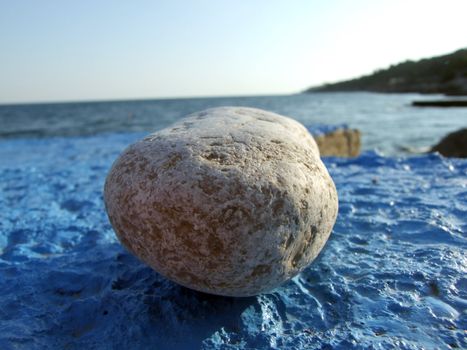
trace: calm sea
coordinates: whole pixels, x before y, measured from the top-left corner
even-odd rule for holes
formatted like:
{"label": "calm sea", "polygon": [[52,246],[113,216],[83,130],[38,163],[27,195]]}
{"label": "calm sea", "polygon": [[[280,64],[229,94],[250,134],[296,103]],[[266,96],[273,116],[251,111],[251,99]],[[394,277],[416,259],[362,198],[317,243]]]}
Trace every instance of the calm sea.
{"label": "calm sea", "polygon": [[310,127],[318,124],[335,125],[345,124],[362,132],[364,150],[376,149],[387,155],[403,153],[408,149],[420,149],[434,144],[444,135],[467,125],[467,108],[419,108],[410,106],[413,100],[430,99],[435,97],[412,94],[340,93],[316,93],[276,96],[236,97],[123,101],[47,104],[0,105],[0,138],[22,138],[58,136],[92,135],[100,133],[129,132],[150,132],[163,128],[189,113],[217,106],[244,106],[260,108],[291,117]]}

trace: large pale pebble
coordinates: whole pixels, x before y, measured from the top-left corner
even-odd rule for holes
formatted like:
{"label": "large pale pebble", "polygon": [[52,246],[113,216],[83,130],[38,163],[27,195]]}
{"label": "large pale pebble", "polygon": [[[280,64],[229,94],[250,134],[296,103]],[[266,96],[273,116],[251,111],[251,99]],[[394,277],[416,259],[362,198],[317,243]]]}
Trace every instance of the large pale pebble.
{"label": "large pale pebble", "polygon": [[258,109],[234,107],[211,108],[191,115],[168,128],[155,133],[128,147],[115,162],[106,180],[104,196],[107,213],[120,241],[127,249],[164,276],[186,287],[209,293],[228,296],[250,296],[273,289],[297,274],[313,261],[326,243],[336,219],[338,202],[335,186],[320,158],[317,146],[313,138],[302,125],[292,119]]}

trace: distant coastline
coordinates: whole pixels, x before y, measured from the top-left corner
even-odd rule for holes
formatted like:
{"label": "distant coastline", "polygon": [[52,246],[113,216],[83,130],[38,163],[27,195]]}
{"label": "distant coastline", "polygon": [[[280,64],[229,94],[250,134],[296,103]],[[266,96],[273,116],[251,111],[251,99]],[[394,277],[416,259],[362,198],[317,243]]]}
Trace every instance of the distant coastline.
{"label": "distant coastline", "polygon": [[406,61],[358,78],[340,82],[322,85],[305,90],[306,93],[317,92],[346,92],[361,91],[391,93],[411,93],[434,94],[443,94],[451,96],[467,96],[467,48],[465,48],[446,55],[423,59],[418,61]]}

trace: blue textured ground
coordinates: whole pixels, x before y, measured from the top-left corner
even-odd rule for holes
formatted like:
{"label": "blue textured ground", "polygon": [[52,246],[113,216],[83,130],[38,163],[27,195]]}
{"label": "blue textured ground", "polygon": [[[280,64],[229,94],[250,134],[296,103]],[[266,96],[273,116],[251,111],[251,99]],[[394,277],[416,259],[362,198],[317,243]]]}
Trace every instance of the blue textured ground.
{"label": "blue textured ground", "polygon": [[230,298],[210,296],[185,289],[166,280],[128,254],[117,242],[106,217],[102,200],[102,188],[106,173],[119,152],[142,134],[113,135],[35,140],[3,140],[0,145],[0,349],[145,349],[246,349],[256,348],[327,349],[372,348],[376,349],[467,348],[467,219],[467,160],[448,160],[435,155],[406,158],[385,158],[369,152],[356,159],[327,159],[326,163],[336,183],[340,198],[340,213],[332,236],[317,261],[292,281],[270,293],[253,298]]}

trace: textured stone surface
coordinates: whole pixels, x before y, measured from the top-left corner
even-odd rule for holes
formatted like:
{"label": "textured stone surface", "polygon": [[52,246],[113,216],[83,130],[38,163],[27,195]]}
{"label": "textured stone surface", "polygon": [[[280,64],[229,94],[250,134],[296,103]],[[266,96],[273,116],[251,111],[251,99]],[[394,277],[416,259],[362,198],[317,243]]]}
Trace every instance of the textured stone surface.
{"label": "textured stone surface", "polygon": [[291,119],[257,109],[230,107],[222,107],[197,113],[128,147],[115,162],[106,180],[104,199],[110,220],[122,244],[157,271],[180,284],[196,290],[227,296],[248,296],[272,289],[300,272],[315,258],[324,246],[334,224],[337,213],[337,195],[334,184],[320,158],[316,143],[303,126]]}

